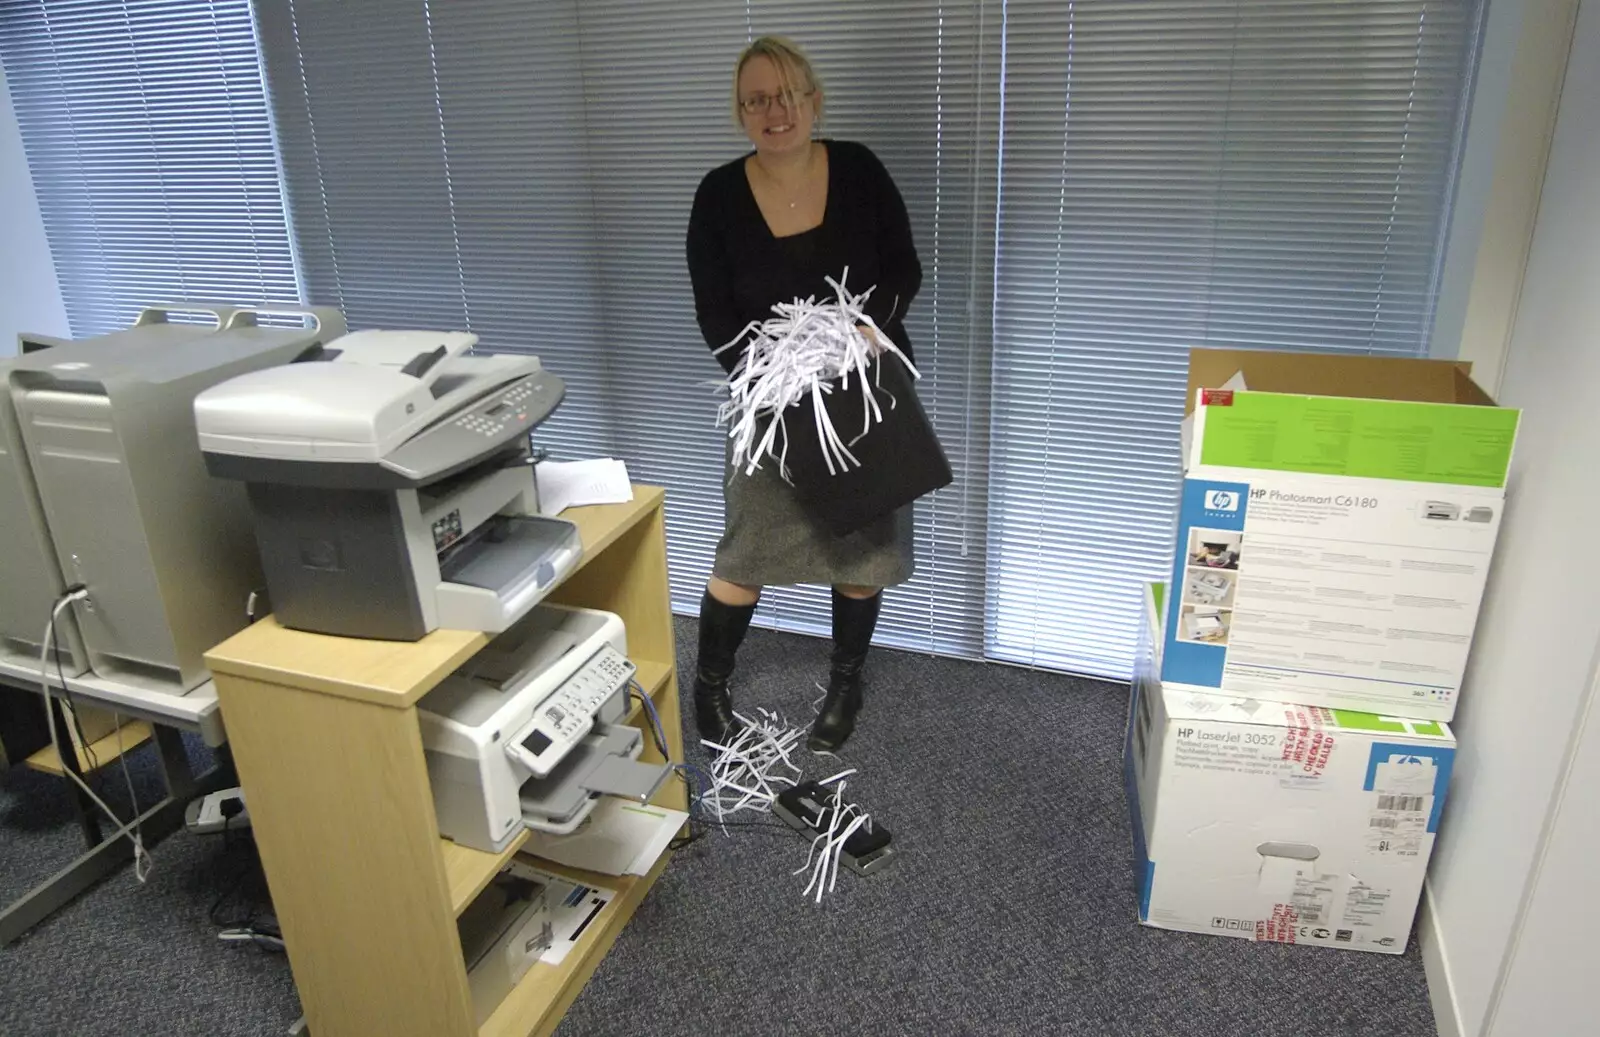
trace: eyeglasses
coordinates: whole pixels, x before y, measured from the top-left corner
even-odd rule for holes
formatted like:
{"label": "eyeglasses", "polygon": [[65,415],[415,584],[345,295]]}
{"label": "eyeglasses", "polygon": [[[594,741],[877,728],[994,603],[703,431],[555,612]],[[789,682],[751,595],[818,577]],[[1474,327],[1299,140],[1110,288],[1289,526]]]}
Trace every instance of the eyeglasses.
{"label": "eyeglasses", "polygon": [[739,101],[740,108],[746,115],[767,114],[773,103],[777,103],[787,111],[792,111],[800,101],[808,100],[815,94],[814,89],[800,93],[789,92],[773,95],[762,93],[752,95]]}

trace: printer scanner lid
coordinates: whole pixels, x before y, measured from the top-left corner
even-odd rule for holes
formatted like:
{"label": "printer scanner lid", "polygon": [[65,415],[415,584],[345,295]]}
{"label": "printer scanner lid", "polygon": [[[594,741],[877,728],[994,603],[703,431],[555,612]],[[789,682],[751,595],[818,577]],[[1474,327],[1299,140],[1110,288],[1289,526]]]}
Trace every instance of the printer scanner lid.
{"label": "printer scanner lid", "polygon": [[478,338],[473,334],[411,331],[361,331],[333,340],[315,361],[270,368],[239,376],[199,394],[195,400],[197,434],[205,454],[285,461],[382,462],[419,433],[465,409],[488,394],[542,371],[537,357],[504,355],[464,356]]}

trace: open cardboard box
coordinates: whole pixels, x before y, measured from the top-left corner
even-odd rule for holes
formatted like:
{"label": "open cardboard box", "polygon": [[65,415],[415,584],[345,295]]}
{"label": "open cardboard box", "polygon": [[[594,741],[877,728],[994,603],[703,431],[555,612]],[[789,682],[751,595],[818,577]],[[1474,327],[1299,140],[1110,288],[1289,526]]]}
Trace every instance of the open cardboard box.
{"label": "open cardboard box", "polygon": [[[1169,683],[1322,706],[1442,720],[1453,715],[1501,513],[1520,412],[1499,407],[1472,379],[1466,363],[1414,359],[1196,349],[1191,352],[1183,491],[1171,582],[1177,601],[1167,618],[1162,678]],[[1218,593],[1229,603],[1218,621],[1194,622],[1197,608],[1216,618]]]}

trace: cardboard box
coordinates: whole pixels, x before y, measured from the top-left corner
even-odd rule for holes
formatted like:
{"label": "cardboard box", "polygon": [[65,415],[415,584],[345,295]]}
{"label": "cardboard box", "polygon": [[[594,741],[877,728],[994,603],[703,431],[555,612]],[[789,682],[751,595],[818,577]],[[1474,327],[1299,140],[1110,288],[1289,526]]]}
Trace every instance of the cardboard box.
{"label": "cardboard box", "polygon": [[1499,407],[1468,378],[1466,364],[1370,357],[1197,350],[1190,355],[1191,416],[1186,421],[1186,465],[1171,580],[1177,605],[1167,617],[1162,675],[1166,683],[1323,706],[1448,721],[1453,716],[1500,520],[1519,412]]}
{"label": "cardboard box", "polygon": [[1124,760],[1135,845],[1140,921],[1153,927],[1249,939],[1399,954],[1406,948],[1453,767],[1455,739],[1444,724],[1170,688],[1159,680],[1160,593],[1151,588],[1146,595],[1144,639],[1137,670]]}

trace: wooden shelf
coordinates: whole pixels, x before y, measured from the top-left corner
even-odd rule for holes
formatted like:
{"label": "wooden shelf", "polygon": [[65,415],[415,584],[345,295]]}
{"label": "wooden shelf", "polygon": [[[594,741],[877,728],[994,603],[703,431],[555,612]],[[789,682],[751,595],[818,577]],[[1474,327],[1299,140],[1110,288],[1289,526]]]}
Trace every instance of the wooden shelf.
{"label": "wooden shelf", "polygon": [[645,691],[654,698],[661,692],[672,673],[673,664],[651,660],[636,658],[632,660],[637,668],[636,678]]}
{"label": "wooden shelf", "polygon": [[[506,850],[496,854],[460,846],[452,841],[441,839],[441,847],[454,916],[458,916],[522,847],[529,836],[525,830],[516,837]],[[650,660],[635,660],[638,681],[653,699],[658,697],[672,675],[672,668],[669,664]],[[634,701],[627,716],[628,724],[641,717],[641,706]]]}
{"label": "wooden shelf", "polygon": [[579,882],[613,890],[617,894],[585,932],[560,965],[535,964],[480,1027],[480,1037],[524,1037],[551,1032],[617,938],[641,900],[664,871],[672,855],[668,850],[646,876],[613,876],[593,874],[534,858],[526,858],[531,865]]}
{"label": "wooden shelf", "polygon": [[[527,842],[522,833],[501,854],[474,851],[440,839],[432,784],[415,707],[418,700],[488,642],[482,633],[440,629],[413,643],[323,636],[285,629],[268,616],[207,653],[296,984],[311,1032],[321,1037],[471,1037],[475,1034],[550,1034],[670,858],[666,853],[646,877],[590,877],[541,862],[540,866],[616,891],[617,897],[590,925],[561,966],[536,966],[479,1028],[457,933],[458,916]],[[683,743],[666,554],[664,491],[636,484],[633,502],[569,510],[586,552],[548,601],[611,611],[622,619],[639,681],[659,710],[668,756],[680,758]],[[652,801],[684,810],[688,800],[680,782],[668,782]],[[661,759],[653,738],[646,739],[644,759]],[[643,729],[649,719],[634,709],[628,722]]]}
{"label": "wooden shelf", "polygon": [[491,853],[462,846],[441,837],[440,843],[451,900],[452,914],[458,917],[527,841],[530,833],[524,828],[501,853]]}
{"label": "wooden shelf", "polygon": [[[46,746],[26,758],[24,764],[29,768],[56,776],[65,776],[66,772],[60,756],[54,746]],[[143,721],[133,721],[123,726],[120,733],[122,755],[128,753],[153,738],[153,731],[149,724]],[[92,743],[88,748],[102,769],[119,758],[119,732],[114,732]],[[93,769],[89,755],[80,748],[78,752],[79,770],[87,773]]]}

